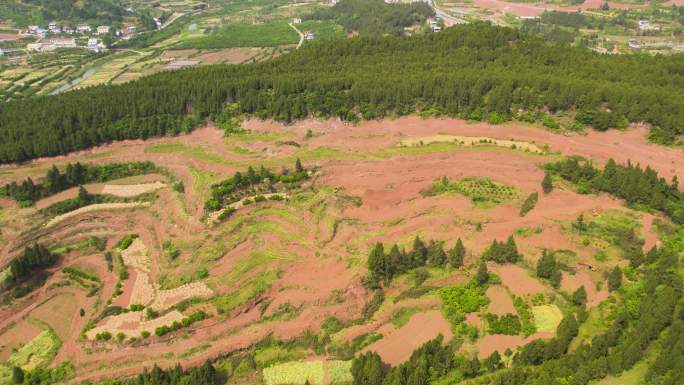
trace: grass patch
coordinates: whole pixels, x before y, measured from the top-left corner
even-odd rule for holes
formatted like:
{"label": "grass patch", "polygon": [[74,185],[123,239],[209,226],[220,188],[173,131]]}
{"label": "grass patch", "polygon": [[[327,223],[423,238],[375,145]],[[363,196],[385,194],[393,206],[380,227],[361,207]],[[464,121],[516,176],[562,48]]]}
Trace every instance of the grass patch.
{"label": "grass patch", "polygon": [[216,181],[216,174],[212,172],[204,171],[191,166],[188,166],[193,178],[192,187],[194,193],[196,197],[202,201],[205,201],[210,195],[211,187]]}
{"label": "grass patch", "polygon": [[424,309],[417,307],[402,307],[394,312],[391,316],[390,320],[395,327],[399,328],[407,324],[410,320],[412,316],[420,312],[424,311]]}
{"label": "grass patch", "polygon": [[516,229],[514,233],[516,236],[525,238],[530,237],[534,235],[540,234],[542,232],[542,228],[540,227],[522,227],[517,229]]}
{"label": "grass patch", "polygon": [[264,24],[255,25],[245,24],[227,25],[203,37],[189,38],[179,45],[179,49],[186,49],[191,48],[200,49],[215,49],[241,47],[272,47],[289,44],[296,44],[299,40],[298,34],[284,21],[277,21]]}
{"label": "grass patch", "polygon": [[469,136],[461,136],[453,135],[440,134],[431,136],[419,138],[411,138],[400,141],[399,146],[404,147],[421,147],[439,143],[447,143],[459,146],[493,146],[520,150],[537,154],[542,154],[546,153],[546,149],[540,147],[533,143],[513,140],[504,140],[487,137]]}
{"label": "grass patch", "polygon": [[214,305],[219,313],[225,314],[230,312],[239,306],[248,302],[256,298],[261,295],[270,288],[272,284],[281,274],[281,270],[269,270],[258,275],[246,282],[240,284],[238,290],[232,293],[218,296],[214,299]]}
{"label": "grass patch", "polygon": [[47,329],[42,332],[36,337],[20,348],[12,353],[8,360],[9,365],[22,367],[24,370],[47,366],[51,362],[61,345],[61,341],[53,330]]}
{"label": "grass patch", "polygon": [[332,21],[324,20],[308,20],[310,21],[305,21],[295,26],[301,31],[304,32],[311,31],[315,33],[315,40],[330,40],[334,39],[345,38],[346,34],[342,26]]}
{"label": "grass patch", "polygon": [[312,384],[319,385],[323,383],[324,373],[323,361],[310,361],[308,362],[292,362],[275,365],[264,369],[263,371],[264,381],[266,385],[285,385],[304,384],[307,380]]}
{"label": "grass patch", "polygon": [[554,305],[541,305],[539,306],[533,306],[532,311],[534,318],[535,326],[538,331],[547,332],[555,332],[555,331],[563,316],[562,313],[558,307]]}
{"label": "grass patch", "polygon": [[334,385],[343,384],[349,384],[353,382],[353,377],[351,373],[351,369],[352,361],[350,360],[344,361],[337,360],[333,361],[328,361],[328,377],[330,384]]}
{"label": "grass patch", "polygon": [[258,368],[264,368],[276,365],[281,363],[300,360],[305,357],[305,352],[300,349],[295,349],[278,345],[269,345],[264,347],[260,347],[256,349],[254,358]]}
{"label": "grass patch", "polygon": [[191,158],[214,164],[234,164],[227,159],[222,157],[213,151],[211,149],[199,146],[189,146],[182,143],[160,143],[162,144],[157,144],[146,146],[144,150],[145,153],[154,154],[179,154]]}

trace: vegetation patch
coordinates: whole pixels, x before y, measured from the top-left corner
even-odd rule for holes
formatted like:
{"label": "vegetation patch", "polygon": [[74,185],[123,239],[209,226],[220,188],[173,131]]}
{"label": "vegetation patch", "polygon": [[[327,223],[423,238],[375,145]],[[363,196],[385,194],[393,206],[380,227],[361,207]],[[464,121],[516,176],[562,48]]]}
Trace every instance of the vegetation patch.
{"label": "vegetation patch", "polygon": [[547,305],[533,306],[532,311],[534,319],[535,326],[538,331],[547,332],[555,332],[560,322],[563,317],[562,313],[559,308],[555,305]]}
{"label": "vegetation patch", "polygon": [[451,324],[454,329],[465,320],[465,314],[478,311],[488,304],[489,300],[483,287],[479,285],[473,278],[467,283],[450,287],[446,287],[442,288],[437,291],[442,301],[442,312],[444,316]]}
{"label": "vegetation patch", "polygon": [[442,177],[432,185],[429,189],[422,191],[423,196],[434,196],[444,194],[458,194],[463,195],[469,198],[476,204],[497,204],[508,203],[520,199],[521,193],[514,187],[498,183],[486,178],[467,177],[454,182],[450,181],[447,177]]}
{"label": "vegetation patch", "polygon": [[461,146],[492,146],[517,150],[538,154],[544,154],[548,151],[546,147],[541,148],[533,143],[522,141],[497,139],[489,137],[469,136],[463,136],[443,134],[433,135],[433,136],[414,138],[404,139],[399,142],[399,147],[411,147],[431,145],[437,143],[450,143]]}
{"label": "vegetation patch", "polygon": [[239,47],[271,47],[290,44],[296,44],[299,38],[297,33],[284,21],[276,21],[257,25],[241,24],[224,26],[206,36],[186,39],[178,48],[183,49],[195,48],[198,49],[217,49]]}
{"label": "vegetation patch", "polygon": [[336,360],[327,362],[328,368],[328,379],[330,384],[334,385],[349,384],[353,382],[353,377],[351,373],[351,369],[352,361],[350,360],[343,361],[339,360]]}
{"label": "vegetation patch", "polygon": [[263,372],[264,381],[266,385],[304,385],[307,381],[314,385],[322,385],[324,377],[324,367],[322,361],[310,361],[306,362],[293,362],[275,365],[264,369]]}
{"label": "vegetation patch", "polygon": [[8,360],[8,364],[21,367],[24,369],[30,369],[47,366],[52,360],[61,345],[61,342],[54,331],[48,328],[41,333],[25,345],[13,352]]}
{"label": "vegetation patch", "polygon": [[426,310],[419,307],[401,307],[394,312],[390,317],[390,321],[396,328],[400,328],[409,322],[412,316]]}

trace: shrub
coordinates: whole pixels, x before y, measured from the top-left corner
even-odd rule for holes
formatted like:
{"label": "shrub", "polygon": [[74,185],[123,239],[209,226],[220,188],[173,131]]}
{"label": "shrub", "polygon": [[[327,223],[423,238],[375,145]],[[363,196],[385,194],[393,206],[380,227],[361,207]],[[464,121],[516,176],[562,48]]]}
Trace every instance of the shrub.
{"label": "shrub", "polygon": [[538,194],[539,193],[535,192],[528,196],[522,205],[520,211],[520,216],[523,217],[530,211],[535,207],[538,200]]}
{"label": "shrub", "polygon": [[489,313],[485,315],[485,319],[487,323],[489,331],[493,334],[516,335],[520,333],[522,327],[520,320],[518,316],[513,314],[506,314],[500,317],[494,314]]}
{"label": "shrub", "polygon": [[138,236],[137,234],[128,234],[122,238],[115,246],[115,248],[122,250],[123,250],[127,249]]}

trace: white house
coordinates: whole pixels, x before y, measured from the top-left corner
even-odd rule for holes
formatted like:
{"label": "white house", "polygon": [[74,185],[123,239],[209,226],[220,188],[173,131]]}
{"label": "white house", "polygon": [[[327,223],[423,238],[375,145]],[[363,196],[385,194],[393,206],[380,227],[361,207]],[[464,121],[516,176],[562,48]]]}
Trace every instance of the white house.
{"label": "white house", "polygon": [[78,25],[76,29],[77,32],[82,33],[87,33],[91,32],[92,28],[88,25]]}
{"label": "white house", "polygon": [[60,26],[54,22],[50,22],[48,26],[48,30],[52,33],[58,34],[59,32],[60,34],[62,30],[61,26]]}
{"label": "white house", "polygon": [[651,24],[649,20],[648,20],[643,19],[639,20],[638,25],[639,30],[644,31],[651,31],[660,30],[660,26],[658,25]]}
{"label": "white house", "polygon": [[98,26],[96,29],[97,34],[99,35],[108,34],[110,30],[110,28],[109,26],[101,25],[103,26]]}

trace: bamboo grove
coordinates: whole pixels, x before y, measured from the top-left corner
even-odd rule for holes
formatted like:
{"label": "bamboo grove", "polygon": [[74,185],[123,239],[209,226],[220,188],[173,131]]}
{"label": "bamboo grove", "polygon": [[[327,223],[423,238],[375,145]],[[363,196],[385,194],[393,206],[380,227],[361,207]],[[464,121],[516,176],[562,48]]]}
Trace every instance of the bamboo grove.
{"label": "bamboo grove", "polygon": [[652,139],[664,143],[673,142],[684,130],[684,54],[662,57],[601,55],[585,49],[550,43],[512,29],[477,23],[450,28],[442,33],[408,37],[366,37],[308,44],[302,48],[272,61],[252,64],[208,66],[162,73],[121,85],[103,85],[58,95],[13,101],[0,106],[0,162],[5,163],[61,154],[116,140],[171,135],[189,131],[206,119],[221,112],[227,103],[239,103],[239,112],[286,122],[307,117],[337,117],[351,122],[419,112],[481,120],[506,120],[514,118],[520,111],[577,112],[578,121],[598,129],[621,127],[630,122],[648,121],[652,127]]}

